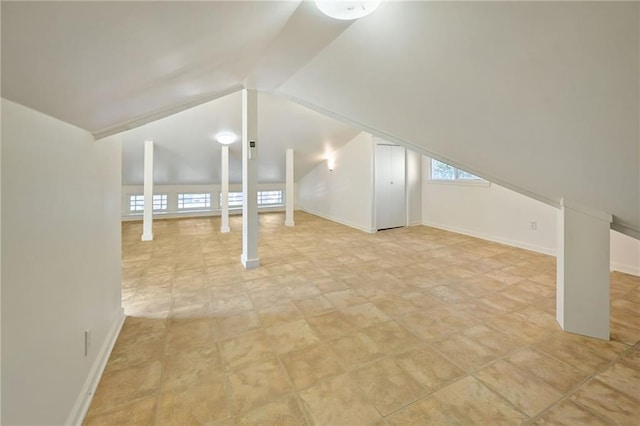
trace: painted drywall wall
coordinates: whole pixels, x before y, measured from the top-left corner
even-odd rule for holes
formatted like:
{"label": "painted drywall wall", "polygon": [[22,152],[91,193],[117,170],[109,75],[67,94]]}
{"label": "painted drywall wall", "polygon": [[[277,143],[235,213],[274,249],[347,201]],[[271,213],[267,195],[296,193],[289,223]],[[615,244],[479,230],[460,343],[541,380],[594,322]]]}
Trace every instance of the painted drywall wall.
{"label": "painted drywall wall", "polygon": [[[451,183],[428,181],[430,160],[424,156],[423,165],[423,185],[422,194],[423,224],[449,230],[543,253],[555,255],[557,243],[557,209],[553,207],[495,184]],[[640,276],[640,241],[634,239],[615,231],[611,231],[611,269]]]}
{"label": "painted drywall wall", "polygon": [[557,206],[561,198],[614,215],[614,225],[640,237],[639,90],[639,2],[384,2],[375,13],[356,22],[279,88],[278,92],[391,141],[400,142],[422,154],[428,154],[507,187]]}
{"label": "painted drywall wall", "polygon": [[407,195],[407,224],[411,226],[422,224],[422,155],[419,154],[411,150],[407,149],[406,152],[406,173]]}
{"label": "painted drywall wall", "polygon": [[[117,332],[122,316],[120,282],[121,231],[120,226],[121,148],[117,139],[95,142],[89,132],[3,99],[2,108],[2,249],[2,424],[67,424],[80,421],[83,408],[88,401],[86,394],[101,372],[99,366],[109,352],[108,344]],[[84,332],[91,331],[91,344],[86,357]]]}
{"label": "painted drywall wall", "polygon": [[370,134],[361,133],[334,153],[328,153],[334,160],[333,172],[329,170],[328,161],[323,161],[298,181],[298,204],[301,209],[310,213],[368,232],[374,232],[374,227],[372,215],[373,201],[373,165],[374,145]]}
{"label": "painted drywall wall", "polygon": [[[486,239],[549,254],[555,254],[556,224],[556,208],[524,196],[495,184],[456,183],[429,181],[429,160],[425,157],[425,162],[423,185],[423,224],[476,236]],[[536,222],[536,231],[531,230],[531,222]]]}
{"label": "painted drywall wall", "polygon": [[615,231],[611,231],[610,247],[611,251],[611,269],[618,271],[640,276],[640,241]]}
{"label": "painted drywall wall", "polygon": [[[2,245],[2,228],[1,224],[2,222],[2,218],[1,211],[2,213],[1,203],[2,198],[0,194],[0,424],[2,420],[2,400],[1,396],[2,390],[1,382],[2,374],[2,341],[1,337],[2,329],[2,311],[1,307],[2,305],[1,301],[2,289],[2,253],[1,249]],[[2,144],[2,120],[0,119],[0,190],[2,187],[1,180],[2,172],[1,162]],[[0,118],[2,117],[2,102],[0,102]]]}

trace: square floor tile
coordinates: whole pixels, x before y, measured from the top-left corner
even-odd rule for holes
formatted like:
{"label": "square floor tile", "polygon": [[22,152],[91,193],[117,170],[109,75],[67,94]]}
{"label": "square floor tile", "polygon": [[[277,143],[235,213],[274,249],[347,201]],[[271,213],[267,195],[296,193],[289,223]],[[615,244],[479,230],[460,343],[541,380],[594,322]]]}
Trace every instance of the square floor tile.
{"label": "square floor tile", "polygon": [[266,334],[263,330],[259,330],[234,338],[220,342],[221,353],[227,369],[234,369],[239,367],[248,363],[254,363],[258,361],[263,361],[271,358],[275,358],[276,355]]}
{"label": "square floor tile", "polygon": [[505,358],[506,361],[515,366],[544,381],[560,393],[567,393],[587,377],[584,373],[571,366],[535,349],[526,348],[512,354]]}
{"label": "square floor tile", "polygon": [[345,374],[336,378],[330,379],[300,393],[300,397],[314,424],[318,426],[329,425],[348,425],[353,426],[366,425],[380,418],[378,412],[367,400],[363,393]]}
{"label": "square floor tile", "polygon": [[375,360],[385,355],[375,341],[365,334],[362,332],[347,336],[328,342],[329,347],[334,351],[343,366],[348,369],[356,368],[364,364]]}
{"label": "square floor tile", "polygon": [[162,365],[160,361],[154,361],[111,372],[108,371],[103,374],[92,402],[90,414],[97,413],[129,402],[144,397],[156,394],[159,390],[160,384]]}
{"label": "square floor tile", "polygon": [[231,408],[234,415],[245,413],[274,400],[292,391],[286,372],[284,371],[277,360],[274,359],[266,362],[251,364],[241,368],[228,375],[228,380],[231,392],[230,398],[231,402]]}
{"label": "square floor tile", "polygon": [[224,389],[224,383],[222,377],[219,377],[196,384],[198,385],[190,386],[188,390],[182,389],[176,389],[163,391],[160,402],[160,407],[158,423],[171,425],[204,424],[208,424],[230,418],[230,414]]}
{"label": "square floor tile", "polygon": [[500,360],[484,368],[477,372],[475,376],[488,386],[529,416],[533,416],[557,401],[561,399],[562,395],[546,382],[530,374],[525,370],[516,367],[503,360]]}
{"label": "square floor tile", "polygon": [[290,352],[281,356],[282,363],[289,374],[296,388],[300,390],[305,389],[324,379],[341,374],[344,370],[331,350],[323,344],[317,344],[296,351]]}
{"label": "square floor tile", "polygon": [[467,374],[462,370],[432,349],[424,346],[423,348],[412,350],[399,355],[394,358],[398,365],[424,387],[429,390],[433,390],[441,387]]}
{"label": "square floor tile", "polygon": [[353,379],[364,392],[368,398],[382,415],[385,416],[418,399],[421,395],[425,393],[425,388],[402,369],[391,359],[384,359],[368,365],[351,373]]}
{"label": "square floor tile", "polygon": [[357,329],[369,327],[378,323],[389,321],[391,319],[371,303],[364,303],[366,304],[355,305],[344,308],[341,311],[350,323],[353,329]]}
{"label": "square floor tile", "polygon": [[303,426],[309,424],[296,398],[291,396],[268,404],[250,412],[237,420],[237,424],[242,425],[299,425]]}
{"label": "square floor tile", "polygon": [[300,319],[265,329],[268,336],[272,341],[273,346],[278,353],[284,353],[313,344],[319,341],[317,337],[304,319]]}
{"label": "square floor tile", "polygon": [[197,349],[189,352],[179,352],[175,354],[167,356],[164,361],[163,384],[163,390],[186,387],[197,384],[210,379],[214,376],[222,374],[222,359],[216,344],[210,347]]}
{"label": "square floor tile", "polygon": [[433,393],[432,397],[438,401],[451,416],[456,418],[462,424],[519,424],[527,417],[514,409],[505,401],[497,396],[474,378],[467,377]]}
{"label": "square floor tile", "polygon": [[563,400],[552,408],[533,424],[543,426],[541,425],[566,426],[584,425],[603,426],[608,425],[610,422],[598,416],[584,408],[568,400]]}
{"label": "square floor tile", "polygon": [[308,322],[317,335],[323,340],[327,340],[332,339],[349,334],[354,330],[343,313],[338,311],[335,311],[310,318],[308,318]]}
{"label": "square floor tile", "polygon": [[95,426],[118,425],[129,424],[127,425],[154,426],[156,423],[157,401],[157,396],[153,396],[135,401],[129,404],[123,405],[118,409],[109,411],[105,413],[96,415],[91,415],[91,411],[82,423],[85,426]]}
{"label": "square floor tile", "polygon": [[571,396],[570,400],[618,424],[636,424],[640,414],[640,399],[630,397],[626,394],[611,387],[596,379],[592,379]]}

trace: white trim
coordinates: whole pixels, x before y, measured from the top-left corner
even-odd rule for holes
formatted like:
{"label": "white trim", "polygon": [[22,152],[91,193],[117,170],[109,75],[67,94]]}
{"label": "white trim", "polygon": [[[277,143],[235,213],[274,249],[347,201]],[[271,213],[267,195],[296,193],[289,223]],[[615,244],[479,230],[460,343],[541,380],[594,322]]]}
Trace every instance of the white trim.
{"label": "white trim", "polygon": [[100,350],[70,414],[65,424],[72,425],[81,425],[88,410],[109,358],[125,320],[124,310],[122,308],[120,316],[116,320],[109,331],[105,340]]}
{"label": "white trim", "polygon": [[245,255],[243,253],[241,256],[241,263],[244,267],[246,269],[253,269],[259,267],[260,263],[260,259],[259,258],[251,259],[247,259]]}
{"label": "white trim", "polygon": [[340,219],[327,215],[307,209],[303,208],[302,211],[340,224],[368,233],[376,233],[376,229],[368,229],[359,225]]}
{"label": "white trim", "polygon": [[426,179],[425,181],[427,184],[446,185],[474,186],[479,187],[491,187],[491,182],[485,180],[467,179],[454,179],[450,180],[438,179]]}
{"label": "white trim", "polygon": [[454,227],[452,227],[430,222],[423,222],[423,225],[445,230],[486,240],[503,244],[510,246],[524,249],[552,256],[556,256],[556,250],[554,249],[525,243],[518,241],[495,236],[476,232]]}
{"label": "white trim", "polygon": [[[476,232],[429,222],[423,222],[422,225],[436,228],[482,239],[532,251],[556,257],[556,250],[512,240]],[[640,265],[630,265],[612,261],[610,263],[610,270],[624,273],[636,276],[640,276]]]}
{"label": "white trim", "polygon": [[581,205],[572,201],[567,200],[563,198],[561,201],[561,207],[568,208],[580,213],[587,215],[610,224],[612,223],[613,219],[612,215],[589,207]]}
{"label": "white trim", "polygon": [[[191,211],[155,212],[154,215],[154,220],[165,219],[185,218],[198,217],[221,216],[221,210],[189,210]],[[285,206],[264,206],[258,208],[259,213],[272,212],[285,212]],[[139,213],[126,214],[126,213],[121,216],[121,221],[137,221],[142,220],[142,215]],[[229,215],[242,215],[242,208],[229,208]]]}
{"label": "white trim", "polygon": [[610,270],[624,273],[636,276],[640,276],[640,265],[629,265],[616,262],[611,262],[610,266]]}

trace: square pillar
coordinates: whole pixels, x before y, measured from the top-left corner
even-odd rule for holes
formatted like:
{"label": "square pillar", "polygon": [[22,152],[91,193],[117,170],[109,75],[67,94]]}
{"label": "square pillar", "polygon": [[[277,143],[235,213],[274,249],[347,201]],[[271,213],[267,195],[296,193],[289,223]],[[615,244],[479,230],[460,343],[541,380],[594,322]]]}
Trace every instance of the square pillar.
{"label": "square pillar", "polygon": [[149,140],[144,142],[144,173],[143,178],[144,190],[143,233],[141,239],[143,241],[149,241],[153,240],[152,223],[153,225],[153,164],[154,142]]}
{"label": "square pillar", "polygon": [[229,186],[229,147],[223,144],[221,152],[221,190],[220,194],[221,200],[221,233],[226,233],[230,232],[229,221],[228,196]]}
{"label": "square pillar", "polygon": [[286,149],[286,174],[285,197],[285,226],[295,226],[294,217],[294,202],[295,198],[294,191],[294,149]]}
{"label": "square pillar", "polygon": [[573,204],[563,200],[558,214],[557,255],[557,320],[563,330],[582,335],[609,340],[610,300],[610,233],[611,215]]}
{"label": "square pillar", "polygon": [[243,213],[243,249],[241,257],[241,263],[247,269],[259,267],[258,246],[258,233],[259,225],[257,205],[257,154],[258,150],[257,137],[257,90],[244,89],[242,93],[243,105],[242,117],[243,125],[242,154],[242,163]]}

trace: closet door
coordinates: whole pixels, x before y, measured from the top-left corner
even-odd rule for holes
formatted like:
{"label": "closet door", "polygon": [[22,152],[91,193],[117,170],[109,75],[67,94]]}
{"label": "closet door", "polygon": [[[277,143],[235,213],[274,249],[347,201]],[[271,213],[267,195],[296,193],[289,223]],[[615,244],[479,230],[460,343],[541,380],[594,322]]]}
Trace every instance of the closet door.
{"label": "closet door", "polygon": [[394,145],[377,144],[376,149],[376,224],[377,230],[406,226],[406,199],[405,176],[405,148]]}

